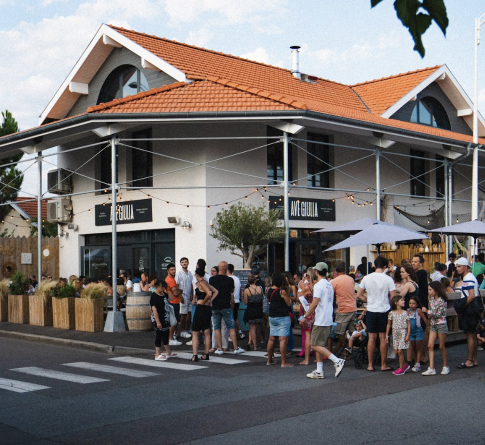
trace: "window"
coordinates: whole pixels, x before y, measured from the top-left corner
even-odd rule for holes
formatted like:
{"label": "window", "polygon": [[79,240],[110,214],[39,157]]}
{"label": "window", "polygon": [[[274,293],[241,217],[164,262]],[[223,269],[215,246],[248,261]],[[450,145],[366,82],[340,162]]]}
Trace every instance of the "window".
{"label": "window", "polygon": [[444,129],[451,130],[450,121],[444,108],[439,101],[432,97],[427,96],[418,100],[413,110],[411,117],[411,122],[417,123]]}
{"label": "window", "polygon": [[410,183],[411,187],[410,194],[414,196],[426,196],[426,160],[424,157],[424,152],[415,150],[410,150],[410,155],[414,157],[410,157],[410,177],[411,175]]}
{"label": "window", "polygon": [[330,167],[330,155],[328,143],[329,141],[329,137],[325,135],[309,133],[307,139],[318,143],[307,142],[307,185],[310,187],[317,187],[330,188],[330,172],[328,171]]}
{"label": "window", "polygon": [[143,91],[147,91],[149,88],[147,80],[141,71],[132,65],[122,65],[111,72],[105,81],[101,89],[98,99],[97,104],[109,102],[114,99],[117,99],[136,94]]}
{"label": "window", "polygon": [[131,144],[136,148],[132,148],[132,186],[140,188],[153,187],[153,164],[152,145],[150,140],[142,140],[145,139],[151,139],[151,130],[142,130],[132,134],[132,139],[143,139],[139,141],[132,141]]}
{"label": "window", "polygon": [[[275,144],[274,136],[281,137],[283,132],[272,127],[267,127],[267,136],[272,138],[268,139],[267,143],[272,145],[267,146],[267,178],[268,184],[276,184],[284,180],[284,152],[283,154],[284,144],[281,142]],[[288,152],[288,164],[289,173],[288,180],[292,181],[292,145],[289,143]]]}
{"label": "window", "polygon": [[444,157],[437,155],[436,156],[436,161],[437,159],[436,166],[435,174],[436,182],[436,196],[439,197],[443,197],[445,193],[445,168],[444,164],[445,163],[439,162],[444,160]]}

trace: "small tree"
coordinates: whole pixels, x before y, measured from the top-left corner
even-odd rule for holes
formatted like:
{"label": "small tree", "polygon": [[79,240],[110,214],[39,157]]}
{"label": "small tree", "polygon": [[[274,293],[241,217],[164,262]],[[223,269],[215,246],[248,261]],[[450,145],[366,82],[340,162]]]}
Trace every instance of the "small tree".
{"label": "small tree", "polygon": [[281,242],[285,232],[284,227],[279,226],[280,210],[266,210],[264,206],[256,207],[250,205],[246,206],[241,203],[237,203],[229,208],[219,212],[216,216],[210,235],[219,241],[219,250],[229,250],[233,254],[242,257],[244,262],[244,268],[249,268],[255,255],[264,250],[269,243],[274,242]]}

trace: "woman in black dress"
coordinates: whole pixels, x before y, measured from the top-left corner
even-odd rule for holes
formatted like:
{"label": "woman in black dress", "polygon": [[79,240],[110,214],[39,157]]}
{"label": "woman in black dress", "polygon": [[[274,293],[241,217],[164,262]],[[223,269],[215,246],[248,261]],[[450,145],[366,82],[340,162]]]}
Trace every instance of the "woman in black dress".
{"label": "woman in black dress", "polygon": [[249,275],[248,280],[249,287],[245,289],[243,294],[244,302],[247,306],[243,319],[245,323],[249,323],[250,327],[248,343],[248,347],[252,345],[254,351],[258,349],[256,329],[257,324],[261,324],[264,318],[263,309],[263,289],[256,284],[257,277],[253,275]]}
{"label": "woman in black dress", "polygon": [[211,302],[218,294],[218,291],[207,282],[204,278],[205,274],[205,270],[201,268],[196,268],[195,275],[197,281],[195,290],[196,298],[196,306],[192,324],[192,339],[193,357],[189,360],[194,361],[198,361],[199,332],[203,330],[205,341],[204,354],[199,358],[202,360],[209,360],[209,350],[211,342],[210,333],[211,319],[212,315]]}

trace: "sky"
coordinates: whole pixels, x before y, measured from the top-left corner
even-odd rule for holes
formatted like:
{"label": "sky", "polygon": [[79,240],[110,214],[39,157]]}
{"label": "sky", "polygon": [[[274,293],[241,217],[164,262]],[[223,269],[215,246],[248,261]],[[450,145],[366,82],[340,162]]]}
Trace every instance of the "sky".
{"label": "sky", "polygon": [[[40,116],[103,22],[290,69],[291,65],[290,45],[300,45],[300,72],[346,84],[352,84],[427,67],[446,64],[472,101],[474,96],[474,76],[475,18],[485,14],[485,0],[445,0],[450,23],[445,37],[436,24],[432,25],[422,37],[427,52],[423,60],[413,48],[414,44],[409,33],[396,16],[392,0],[384,0],[374,8],[370,8],[370,0],[82,0],[0,0],[0,46],[2,53],[0,60],[0,110],[10,110],[23,130],[37,126]],[[478,73],[479,109],[485,117],[485,43],[478,47]],[[37,193],[37,179],[27,174],[22,188],[24,196]],[[485,23],[481,35],[485,42]]]}

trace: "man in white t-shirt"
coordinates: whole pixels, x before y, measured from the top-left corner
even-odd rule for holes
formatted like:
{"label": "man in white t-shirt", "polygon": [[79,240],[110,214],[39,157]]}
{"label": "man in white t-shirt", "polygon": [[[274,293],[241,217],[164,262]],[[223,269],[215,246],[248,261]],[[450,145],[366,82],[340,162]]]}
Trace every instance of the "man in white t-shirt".
{"label": "man in white t-shirt", "polygon": [[478,283],[474,275],[470,271],[470,266],[466,257],[460,257],[455,263],[458,273],[463,276],[462,293],[462,298],[467,298],[467,300],[464,313],[459,315],[459,326],[465,333],[467,341],[467,360],[457,367],[461,369],[471,368],[478,365],[477,356],[478,345],[476,333],[479,317],[478,306],[475,306],[475,298],[480,296],[479,291]]}
{"label": "man in white t-shirt", "polygon": [[227,276],[231,277],[234,282],[234,303],[233,314],[235,327],[238,333],[240,339],[245,339],[245,334],[242,332],[239,320],[238,318],[240,301],[241,291],[241,284],[240,280],[237,276],[233,274],[235,269],[233,264],[228,264],[228,269]]}
{"label": "man in white t-shirt", "polygon": [[184,257],[180,260],[181,269],[176,273],[175,281],[182,293],[184,302],[180,304],[181,328],[181,332],[180,336],[183,338],[191,338],[192,336],[190,331],[191,321],[191,298],[193,294],[192,281],[192,275],[188,268],[189,262],[188,258]]}
{"label": "man in white t-shirt", "polygon": [[[381,371],[388,371],[393,370],[386,364],[388,346],[386,339],[386,331],[388,320],[388,313],[390,309],[390,300],[395,294],[396,289],[393,279],[384,273],[388,263],[387,259],[382,256],[378,256],[374,262],[376,270],[362,279],[357,294],[357,298],[362,301],[367,303],[366,322],[369,339],[368,344],[368,371],[374,371],[373,362],[377,338],[379,335],[381,359]],[[364,291],[367,291],[367,296],[364,295]]]}
{"label": "man in white t-shirt", "polygon": [[333,322],[333,311],[334,291],[331,284],[328,281],[326,277],[329,268],[325,262],[320,262],[315,265],[314,269],[317,279],[316,283],[313,290],[313,300],[311,304],[304,314],[299,320],[300,324],[315,312],[314,322],[311,334],[311,348],[316,352],[317,369],[306,375],[308,378],[317,379],[324,379],[323,364],[323,359],[324,355],[334,363],[335,373],[335,377],[339,376],[345,364],[345,360],[339,358],[326,348],[327,341],[330,335]]}

